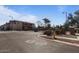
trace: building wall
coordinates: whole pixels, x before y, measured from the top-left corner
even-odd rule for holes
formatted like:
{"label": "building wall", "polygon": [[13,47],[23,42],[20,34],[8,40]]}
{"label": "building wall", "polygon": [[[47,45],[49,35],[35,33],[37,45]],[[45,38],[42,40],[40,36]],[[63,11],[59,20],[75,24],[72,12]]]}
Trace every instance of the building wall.
{"label": "building wall", "polygon": [[22,30],[22,22],[11,21],[9,25],[10,25],[10,30]]}
{"label": "building wall", "polygon": [[32,29],[34,25],[35,24],[29,23],[23,23],[23,29],[26,30],[32,30]]}
{"label": "building wall", "polygon": [[25,22],[19,21],[10,21],[10,22],[5,24],[1,26],[0,25],[0,29],[5,30],[32,30],[32,27],[35,25],[32,23]]}

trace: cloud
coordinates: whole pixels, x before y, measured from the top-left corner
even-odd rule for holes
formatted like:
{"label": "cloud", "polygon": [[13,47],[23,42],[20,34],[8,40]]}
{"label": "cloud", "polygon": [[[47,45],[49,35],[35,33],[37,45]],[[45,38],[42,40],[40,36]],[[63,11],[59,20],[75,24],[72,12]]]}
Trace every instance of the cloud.
{"label": "cloud", "polygon": [[58,6],[57,7],[60,12],[62,12],[66,11],[66,6],[62,5],[60,5]]}
{"label": "cloud", "polygon": [[5,24],[3,23],[10,21],[8,20],[12,20],[13,17],[13,20],[17,20],[29,22],[33,23],[37,23],[36,22],[38,19],[38,17],[34,15],[30,14],[28,14],[24,15],[16,12],[12,10],[7,7],[3,6],[0,6],[0,25]]}
{"label": "cloud", "polygon": [[30,15],[29,14],[24,16],[23,16],[17,19],[24,21],[31,22],[32,23],[33,22],[34,23],[38,20],[37,17],[38,16]]}

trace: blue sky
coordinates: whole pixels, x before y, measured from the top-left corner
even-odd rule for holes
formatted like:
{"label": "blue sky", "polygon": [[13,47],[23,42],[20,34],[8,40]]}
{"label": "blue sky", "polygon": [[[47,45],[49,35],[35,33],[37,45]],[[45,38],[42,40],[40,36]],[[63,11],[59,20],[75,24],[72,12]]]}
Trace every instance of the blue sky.
{"label": "blue sky", "polygon": [[9,15],[13,17],[14,19],[18,20],[31,22],[35,23],[40,20],[41,22],[42,20],[42,19],[46,17],[50,20],[52,25],[54,24],[57,25],[63,24],[65,21],[65,14],[62,13],[65,12],[65,11],[69,13],[74,13],[74,11],[79,10],[79,6],[77,5],[70,5],[72,6],[66,5],[6,5],[4,6],[0,6],[0,10],[1,8],[0,13],[0,17],[1,21],[0,19],[1,23],[2,24],[9,21],[10,20],[12,19],[9,17],[8,18]]}

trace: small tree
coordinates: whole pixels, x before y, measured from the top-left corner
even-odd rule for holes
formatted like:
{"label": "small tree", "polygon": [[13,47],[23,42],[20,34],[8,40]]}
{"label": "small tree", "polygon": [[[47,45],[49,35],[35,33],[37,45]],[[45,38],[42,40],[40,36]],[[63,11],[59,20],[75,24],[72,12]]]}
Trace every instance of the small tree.
{"label": "small tree", "polygon": [[43,26],[46,28],[50,27],[51,25],[50,24],[50,20],[46,18],[43,19],[45,25]]}
{"label": "small tree", "polygon": [[37,21],[38,27],[42,27],[42,25],[41,21]]}

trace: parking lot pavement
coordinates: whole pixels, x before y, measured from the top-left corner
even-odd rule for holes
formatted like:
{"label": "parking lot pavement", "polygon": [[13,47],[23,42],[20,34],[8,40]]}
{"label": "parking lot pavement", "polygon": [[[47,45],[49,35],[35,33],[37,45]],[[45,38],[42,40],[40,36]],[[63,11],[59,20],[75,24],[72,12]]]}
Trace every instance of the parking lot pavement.
{"label": "parking lot pavement", "polygon": [[7,52],[5,53],[9,52],[7,53],[13,53],[11,52],[16,53],[45,53],[60,52],[79,52],[79,47],[77,47],[69,45],[59,42],[58,42],[44,38],[43,38],[39,36],[43,33],[39,32],[27,31],[7,31],[3,32],[0,32],[0,52],[5,52],[3,53]]}

